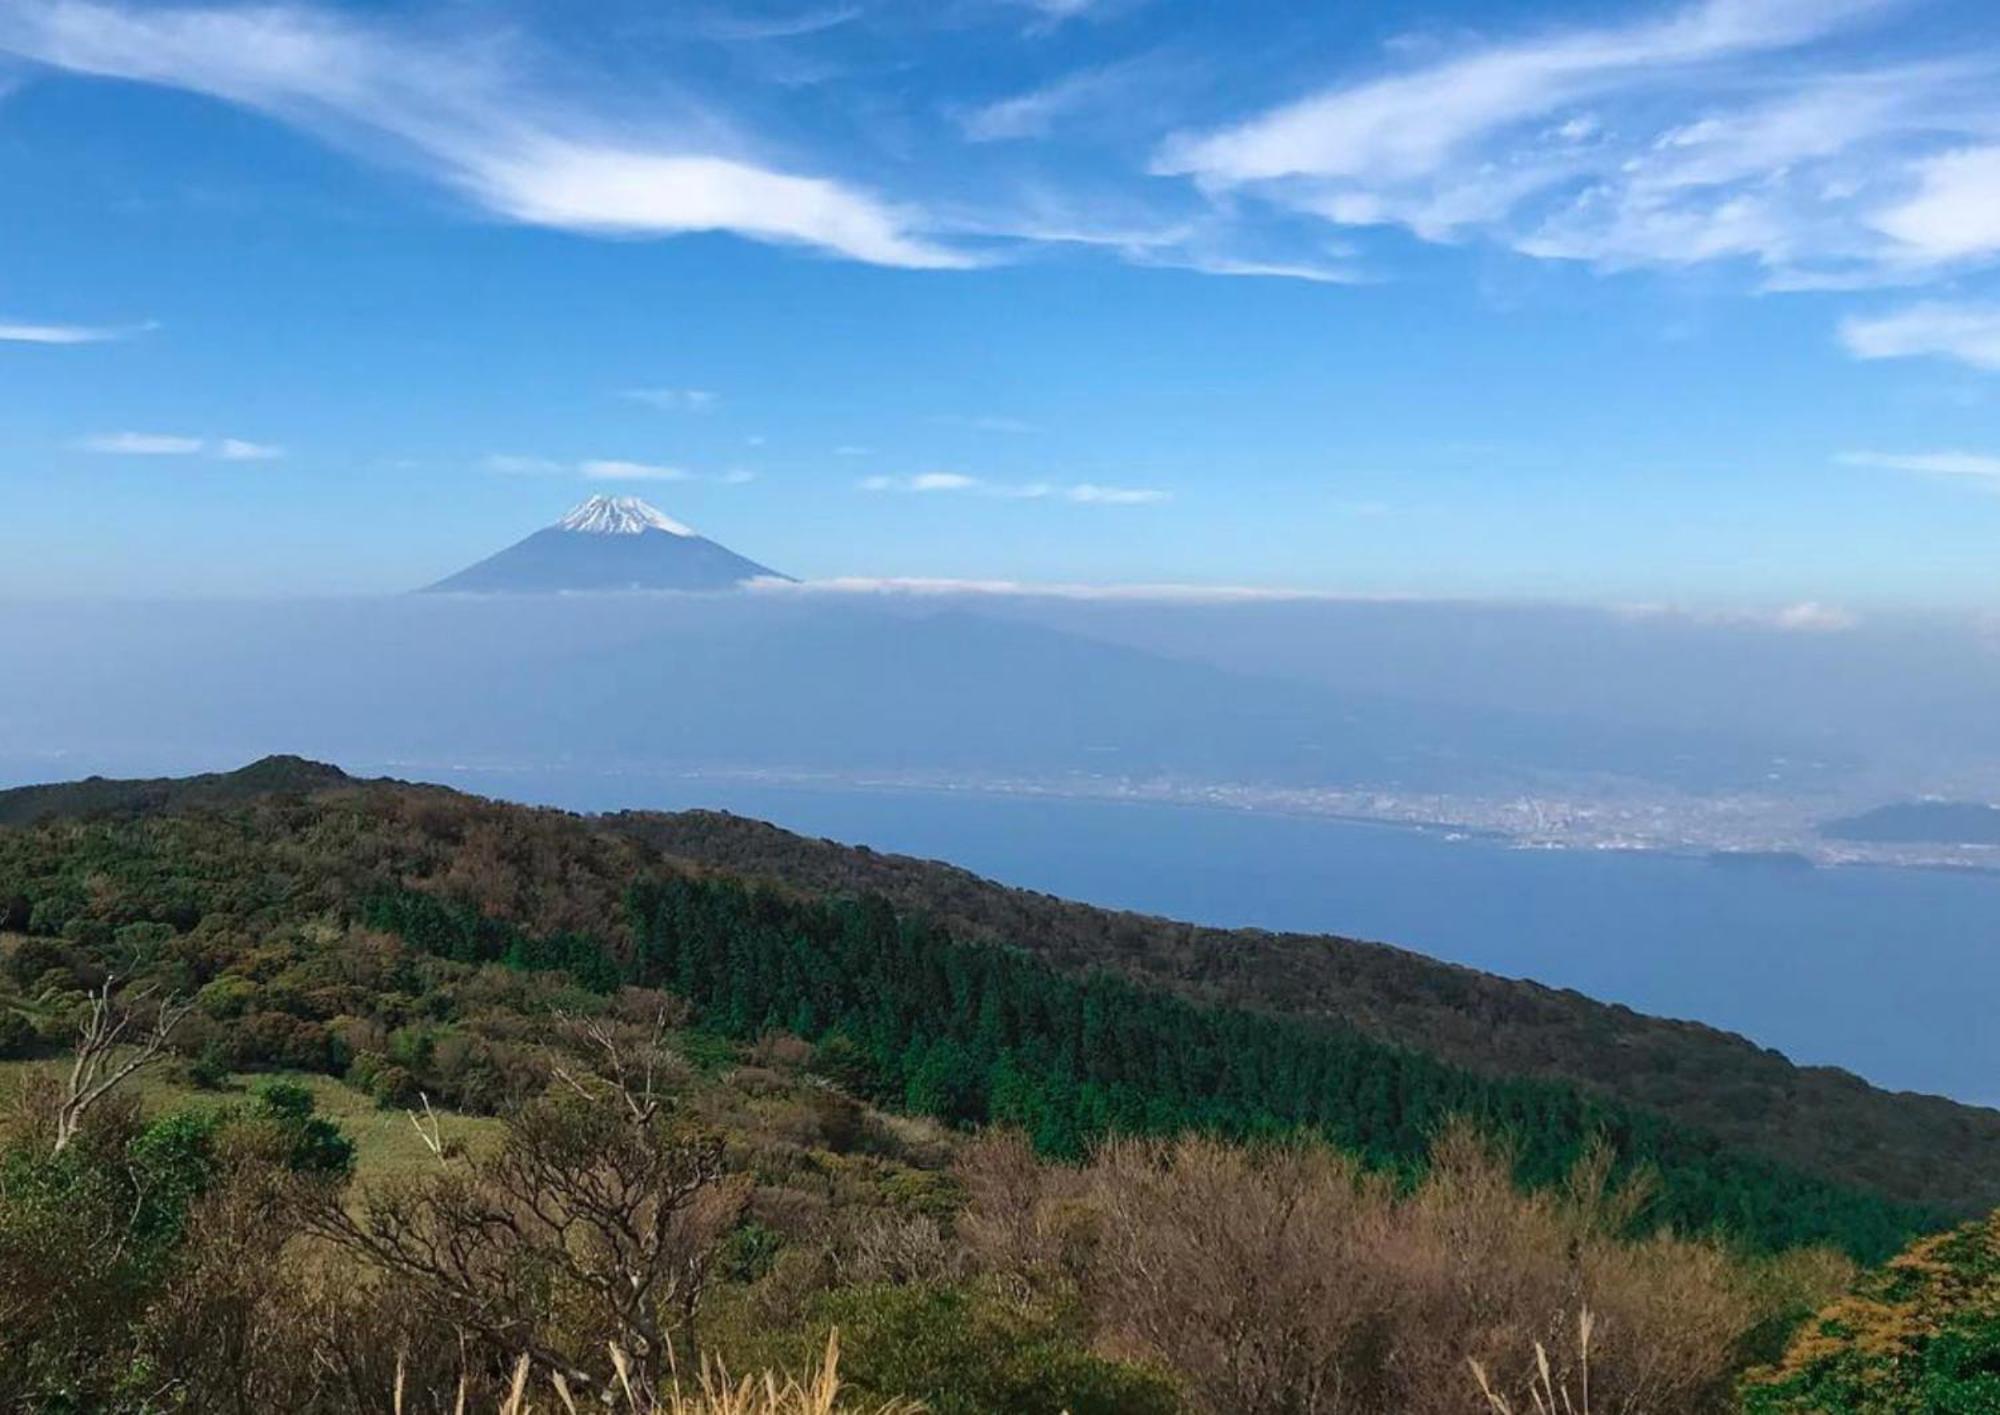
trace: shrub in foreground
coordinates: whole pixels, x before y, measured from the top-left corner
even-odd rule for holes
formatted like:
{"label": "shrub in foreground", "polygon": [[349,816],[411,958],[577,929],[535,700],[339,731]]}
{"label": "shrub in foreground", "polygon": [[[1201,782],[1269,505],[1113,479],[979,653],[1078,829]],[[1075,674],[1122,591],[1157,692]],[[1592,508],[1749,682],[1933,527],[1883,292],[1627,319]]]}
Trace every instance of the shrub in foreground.
{"label": "shrub in foreground", "polygon": [[1203,1138],[1111,1142],[1080,1170],[1036,1164],[1025,1140],[996,1137],[969,1148],[959,1170],[973,1197],[961,1230],[986,1267],[1029,1293],[1078,1293],[1098,1348],[1132,1354],[1177,1374],[1194,1409],[1250,1415],[1308,1410],[1398,1411],[1400,1415],[1462,1415],[1480,1399],[1467,1359],[1480,1361],[1495,1392],[1524,1411],[1540,1378],[1536,1349],[1574,1353],[1580,1313],[1593,1312],[1592,1409],[1596,1415],[1727,1411],[1747,1340],[1769,1320],[1831,1291],[1845,1274],[1839,1259],[1746,1259],[1719,1242],[1667,1234],[1626,1239],[1647,1198],[1642,1186],[1610,1184],[1605,1156],[1588,1156],[1560,1188],[1524,1193],[1513,1182],[1512,1158],[1457,1126],[1438,1139],[1424,1178],[1408,1191],[1319,1145],[1242,1148]]}

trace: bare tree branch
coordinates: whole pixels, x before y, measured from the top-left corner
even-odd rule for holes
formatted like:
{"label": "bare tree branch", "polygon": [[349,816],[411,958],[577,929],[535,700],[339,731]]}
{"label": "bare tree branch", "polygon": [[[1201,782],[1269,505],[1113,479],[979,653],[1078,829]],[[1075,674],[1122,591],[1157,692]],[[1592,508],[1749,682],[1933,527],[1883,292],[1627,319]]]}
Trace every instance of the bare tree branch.
{"label": "bare tree branch", "polygon": [[[633,1125],[644,1127],[659,1116],[666,1098],[661,1089],[680,1059],[664,1042],[670,1030],[667,1010],[659,1009],[647,1034],[635,1042],[621,1036],[618,1028],[602,1019],[563,1013],[557,1015],[558,1024],[579,1050],[595,1055],[592,1077],[618,1098]],[[602,1094],[564,1064],[551,1060],[552,1076],[580,1097],[595,1101]]]}
{"label": "bare tree branch", "polygon": [[60,1153],[73,1142],[91,1108],[132,1075],[160,1060],[176,1028],[193,1006],[193,999],[163,998],[153,1012],[152,1023],[144,1034],[127,1041],[135,1019],[134,1006],[150,999],[158,989],[150,986],[113,998],[117,977],[112,974],[90,998],[90,1009],[80,1029],[76,1058],[57,1107],[54,1149]]}
{"label": "bare tree branch", "polygon": [[[642,1387],[670,1368],[675,1340],[692,1349],[694,1316],[709,1282],[719,1244],[741,1212],[745,1186],[725,1179],[720,1138],[682,1129],[661,1118],[637,1125],[621,1100],[600,1086],[587,1104],[560,1098],[538,1101],[516,1115],[499,1152],[437,1175],[375,1186],[354,1199],[329,1189],[307,1219],[313,1230],[423,1296],[427,1309],[480,1339],[495,1354],[528,1355],[538,1369],[562,1376],[572,1391],[604,1392],[617,1378],[614,1370],[589,1371],[612,1341],[629,1364],[630,1379]],[[549,1280],[582,1299],[579,1329],[562,1335],[546,1324]]]}

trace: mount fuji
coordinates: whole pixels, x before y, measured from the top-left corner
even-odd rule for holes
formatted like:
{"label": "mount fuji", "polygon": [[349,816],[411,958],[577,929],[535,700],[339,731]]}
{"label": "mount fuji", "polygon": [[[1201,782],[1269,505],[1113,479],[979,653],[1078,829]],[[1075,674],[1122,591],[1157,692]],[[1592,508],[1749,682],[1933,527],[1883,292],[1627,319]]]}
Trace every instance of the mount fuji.
{"label": "mount fuji", "polygon": [[586,592],[637,590],[717,591],[735,588],[757,579],[791,580],[708,539],[637,498],[596,495],[578,505],[553,525],[426,588],[428,592],[488,594]]}

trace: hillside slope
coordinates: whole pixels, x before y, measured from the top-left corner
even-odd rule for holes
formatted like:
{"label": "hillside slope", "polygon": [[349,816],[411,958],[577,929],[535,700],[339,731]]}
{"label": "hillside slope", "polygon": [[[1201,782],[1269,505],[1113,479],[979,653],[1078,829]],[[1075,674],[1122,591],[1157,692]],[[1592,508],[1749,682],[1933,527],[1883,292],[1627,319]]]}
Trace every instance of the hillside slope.
{"label": "hillside slope", "polygon": [[881,894],[899,907],[928,913],[960,934],[1019,945],[1065,969],[1103,967],[1204,1000],[1338,1020],[1374,1036],[1493,1074],[1559,1078],[1659,1112],[1737,1144],[1818,1174],[1860,1182],[1898,1197],[1974,1212],[2000,1205],[2000,1112],[1924,1095],[1883,1091],[1840,1069],[1796,1066],[1777,1052],[1700,1023],[1655,1018],[1570,991],[1499,977],[1381,944],[1334,937],[1218,929],[1094,907],[995,883],[950,865],[801,837],[765,823],[714,811],[625,813],[601,817],[602,824],[679,858],[816,892]]}
{"label": "hillside slope", "polygon": [[[256,818],[279,857],[258,878],[289,880],[283,919],[318,910],[351,911],[387,868],[539,935],[588,930],[620,948],[630,944],[619,900],[633,881],[672,866],[772,881],[809,897],[879,895],[901,913],[928,917],[957,939],[1012,944],[1065,973],[1106,970],[1201,1001],[1341,1023],[1373,1038],[1494,1077],[1533,1077],[1576,1085],[1829,1180],[1955,1213],[2000,1206],[2000,1113],[1931,1097],[1883,1092],[1840,1070],[1798,1067],[1740,1037],[1691,1023],[1661,1020],[1566,992],[1477,972],[1378,944],[1335,938],[1207,928],[1087,906],[993,883],[951,866],[802,838],[766,824],[717,813],[626,813],[593,818],[482,801],[439,788],[356,782],[333,768],[281,757],[233,773],[175,781],[92,782],[0,792],[0,822],[221,813],[235,836],[246,804],[276,793],[281,799]],[[47,860],[86,846],[48,823],[17,838],[18,851]],[[0,887],[0,929],[27,927],[33,902]],[[110,857],[90,889],[116,896]],[[145,843],[144,838],[117,843],[119,858]]]}
{"label": "hillside slope", "polygon": [[0,826],[29,825],[41,820],[89,818],[93,816],[150,813],[229,805],[283,792],[307,793],[352,784],[354,780],[339,768],[293,756],[271,756],[232,772],[204,774],[182,778],[114,779],[95,776],[71,782],[29,785],[0,791]]}

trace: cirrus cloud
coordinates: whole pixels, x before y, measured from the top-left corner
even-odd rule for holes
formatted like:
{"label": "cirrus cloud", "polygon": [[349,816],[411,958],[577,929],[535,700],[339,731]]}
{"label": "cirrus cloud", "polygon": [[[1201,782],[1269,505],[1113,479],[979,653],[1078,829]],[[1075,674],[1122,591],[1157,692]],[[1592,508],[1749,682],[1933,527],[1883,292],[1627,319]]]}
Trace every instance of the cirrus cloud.
{"label": "cirrus cloud", "polygon": [[1580,261],[1608,269],[1742,260],[1763,268],[1767,286],[1782,288],[1913,283],[1960,262],[2000,253],[1993,138],[2000,133],[2000,56],[1970,52],[1871,64],[1825,47],[1892,11],[1899,0],[1698,0],[1653,20],[1552,31],[1531,39],[1474,45],[1445,60],[1335,84],[1222,127],[1174,134],[1154,152],[1153,171],[1187,178],[1222,204],[1248,197],[1343,227],[1398,226],[1431,243],[1488,237],[1532,257]]}
{"label": "cirrus cloud", "polygon": [[1370,595],[1279,587],[1161,583],[1108,584],[904,577],[836,577],[804,581],[757,580],[749,585],[754,591],[787,595],[850,595],[928,597],[977,596],[1176,603],[1332,602],[1397,602],[1410,597],[1394,595]]}
{"label": "cirrus cloud", "polygon": [[224,461],[266,461],[280,459],[286,455],[284,449],[276,445],[233,438],[223,438],[212,445],[213,454]]}
{"label": "cirrus cloud", "polygon": [[207,439],[180,435],[128,431],[93,435],[81,439],[77,444],[81,450],[116,455],[158,456],[195,455],[205,451]]}
{"label": "cirrus cloud", "polygon": [[152,432],[123,431],[85,436],[75,444],[80,450],[101,454],[125,456],[167,456],[202,457],[231,462],[271,461],[283,458],[286,451],[279,446],[230,437],[216,438]]}
{"label": "cirrus cloud", "polygon": [[623,398],[665,411],[708,411],[719,403],[721,395],[711,390],[688,388],[634,388],[621,392]]}
{"label": "cirrus cloud", "polygon": [[756,479],[756,473],[751,469],[735,467],[710,475],[673,465],[626,458],[598,457],[569,461],[537,455],[511,453],[494,453],[486,456],[481,463],[487,471],[508,476],[572,476],[595,482],[711,482],[724,485],[744,485]]}
{"label": "cirrus cloud", "polygon": [[158,327],[152,323],[124,326],[96,326],[0,319],[0,342],[8,342],[60,346],[73,346],[125,340]]}
{"label": "cirrus cloud", "polygon": [[709,151],[693,123],[678,137],[660,121],[613,116],[535,82],[515,46],[488,39],[454,44],[426,43],[361,23],[330,9],[289,6],[145,7],[82,0],[14,0],[0,8],[0,51],[57,70],[181,89],[250,109],[340,145],[414,167],[501,217],[522,223],[596,235],[659,236],[728,231],[758,241],[803,245],[867,263],[916,268],[960,268],[976,262],[921,235],[922,215],[830,178],[782,171],[739,156]]}
{"label": "cirrus cloud", "polygon": [[1940,451],[1916,453],[1885,453],[1869,451],[1841,453],[1836,459],[1841,465],[1892,470],[1927,476],[1967,478],[2000,484],[2000,456],[1956,451]]}
{"label": "cirrus cloud", "polygon": [[1000,482],[955,472],[931,472],[903,476],[875,475],[864,478],[858,484],[861,490],[878,493],[897,492],[917,494],[960,493],[1006,500],[1055,500],[1087,505],[1128,506],[1156,504],[1168,500],[1172,493],[1160,489],[1110,486],[1093,483],[1060,484],[1048,482]]}
{"label": "cirrus cloud", "polygon": [[691,479],[691,473],[677,467],[619,459],[596,459],[582,462],[578,466],[579,473],[588,480],[634,481],[639,480],[662,481],[683,481]]}
{"label": "cirrus cloud", "polygon": [[1985,370],[2000,372],[2000,305],[1950,303],[1930,300],[1882,315],[1850,317],[1841,323],[1840,336],[1847,349],[1858,358],[1877,359],[1925,356],[1945,357]]}

